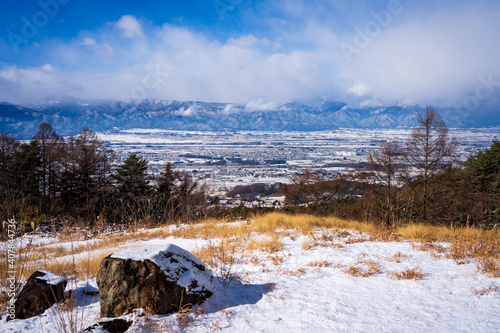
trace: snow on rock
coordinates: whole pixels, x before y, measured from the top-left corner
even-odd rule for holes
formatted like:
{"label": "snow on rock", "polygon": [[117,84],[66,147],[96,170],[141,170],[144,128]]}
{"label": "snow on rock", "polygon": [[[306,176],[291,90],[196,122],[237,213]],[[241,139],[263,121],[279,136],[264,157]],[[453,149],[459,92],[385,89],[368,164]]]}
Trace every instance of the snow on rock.
{"label": "snow on rock", "polygon": [[111,258],[126,259],[141,261],[149,260],[156,264],[165,274],[169,280],[176,281],[179,286],[184,287],[189,287],[196,280],[198,285],[192,291],[199,291],[203,288],[211,290],[212,276],[211,271],[206,269],[203,263],[191,253],[173,244],[167,244],[159,244],[147,246],[139,248],[131,248],[111,255]]}
{"label": "snow on rock", "polygon": [[200,304],[213,294],[212,275],[198,259],[186,250],[172,244],[167,243],[159,245],[154,245],[138,248],[125,250],[106,257],[101,262],[97,278],[100,295],[101,315],[109,317],[116,317],[129,312],[137,308],[148,308],[151,313],[164,314],[174,312],[188,305]]}
{"label": "snow on rock", "polygon": [[45,276],[38,276],[37,279],[40,280],[46,281],[47,284],[54,285],[54,286],[57,285],[64,283],[62,282],[67,280],[63,277],[55,274],[49,271],[44,270],[40,270],[38,271],[45,274]]}
{"label": "snow on rock", "polygon": [[35,272],[30,276],[17,298],[14,304],[14,313],[10,312],[7,320],[22,319],[30,318],[41,314],[55,303],[61,301],[64,295],[64,291],[68,281],[66,279],[48,271],[40,271]]}

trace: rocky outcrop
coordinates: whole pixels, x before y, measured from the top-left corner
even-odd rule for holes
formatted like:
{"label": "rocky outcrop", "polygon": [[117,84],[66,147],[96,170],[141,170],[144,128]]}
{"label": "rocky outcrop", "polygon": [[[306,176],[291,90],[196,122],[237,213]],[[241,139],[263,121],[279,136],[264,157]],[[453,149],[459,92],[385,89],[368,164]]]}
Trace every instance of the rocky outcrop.
{"label": "rocky outcrop", "polygon": [[14,317],[11,313],[6,320],[19,319],[26,319],[41,314],[55,303],[59,302],[63,299],[64,293],[67,283],[66,279],[48,271],[39,270],[32,274],[18,296],[14,304]]}
{"label": "rocky outcrop", "polygon": [[118,318],[113,320],[106,321],[102,321],[87,328],[82,332],[87,333],[124,333],[129,329],[133,322]]}
{"label": "rocky outcrop", "polygon": [[97,279],[100,295],[101,316],[106,317],[117,317],[136,308],[144,308],[154,314],[164,314],[177,311],[179,309],[199,304],[212,295],[212,275],[198,259],[186,250],[171,244],[153,246],[131,249],[116,253],[105,258],[101,261]]}

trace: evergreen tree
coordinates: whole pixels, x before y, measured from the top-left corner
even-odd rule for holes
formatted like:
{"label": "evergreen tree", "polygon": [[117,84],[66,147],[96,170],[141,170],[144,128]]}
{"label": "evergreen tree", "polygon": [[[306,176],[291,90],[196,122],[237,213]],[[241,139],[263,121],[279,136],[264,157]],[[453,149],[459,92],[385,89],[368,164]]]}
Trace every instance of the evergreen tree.
{"label": "evergreen tree", "polygon": [[176,178],[171,163],[167,163],[165,166],[158,179],[157,190],[158,193],[163,195],[169,198],[171,197],[175,187],[175,180]]}
{"label": "evergreen tree", "polygon": [[175,208],[178,203],[178,199],[176,194],[177,182],[177,173],[179,172],[174,171],[173,167],[171,163],[167,163],[162,171],[159,176],[156,188],[156,192],[157,194],[156,199],[157,199],[156,203],[158,211],[158,215],[162,218],[170,221],[174,219],[175,212]]}
{"label": "evergreen tree", "polygon": [[13,190],[12,178],[10,173],[9,166],[15,153],[19,148],[20,144],[13,136],[4,131],[0,132],[0,198],[7,196],[9,192]]}
{"label": "evergreen tree", "polygon": [[120,193],[129,195],[137,198],[143,196],[148,193],[150,188],[148,175],[147,174],[147,166],[148,162],[143,158],[134,153],[128,156],[128,157],[118,169],[115,178],[117,183],[117,187]]}
{"label": "evergreen tree", "polygon": [[473,173],[475,182],[475,187],[476,191],[485,192],[490,192],[492,191],[500,194],[500,142],[496,139],[494,139],[491,147],[484,151],[478,152],[475,156],[470,157],[466,165],[467,170]]}
{"label": "evergreen tree", "polygon": [[40,193],[39,189],[40,177],[39,168],[41,164],[40,153],[37,141],[33,140],[28,144],[21,144],[20,148],[14,153],[9,166],[13,188],[12,188],[18,199],[21,198],[25,199],[32,203],[36,204]]}
{"label": "evergreen tree", "polygon": [[105,205],[106,194],[110,185],[110,160],[112,156],[95,133],[85,127],[77,137],[71,137],[65,145],[62,161],[64,168],[61,185],[61,198],[67,207],[72,207],[88,218],[94,219],[98,216]]}

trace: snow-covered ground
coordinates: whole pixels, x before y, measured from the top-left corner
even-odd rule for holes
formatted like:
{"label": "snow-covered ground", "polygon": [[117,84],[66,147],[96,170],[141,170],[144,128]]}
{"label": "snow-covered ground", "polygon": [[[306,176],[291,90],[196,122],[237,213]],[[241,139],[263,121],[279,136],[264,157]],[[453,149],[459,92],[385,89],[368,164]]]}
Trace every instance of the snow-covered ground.
{"label": "snow-covered ground", "polygon": [[[479,273],[474,263],[460,265],[444,256],[423,251],[410,242],[389,242],[371,241],[349,242],[348,237],[333,234],[325,241],[314,243],[310,238],[297,233],[282,232],[280,238],[284,249],[273,253],[260,250],[245,251],[234,267],[239,278],[226,287],[216,281],[214,295],[203,304],[192,309],[189,315],[182,317],[177,314],[149,316],[139,310],[122,318],[135,320],[128,332],[199,332],[216,331],[245,333],[250,332],[500,332],[500,294],[497,289],[479,296],[481,290],[500,285],[500,279],[489,278]],[[3,312],[0,324],[0,332],[55,332],[58,326],[57,317],[62,313],[49,310],[39,317],[7,323]],[[84,288],[95,288],[97,283],[93,280],[68,284],[68,289],[75,289],[79,296],[78,315],[83,315],[85,328],[101,320],[99,313],[99,296],[83,296]],[[206,244],[206,240],[186,239],[169,237],[164,239],[154,239],[130,244],[135,247],[156,244],[171,243],[190,251],[200,250]],[[418,267],[424,278],[417,280],[396,280],[391,273],[404,271]],[[355,277],[345,271],[350,267],[365,269],[374,263],[381,271],[369,277]],[[362,238],[353,231],[349,237]],[[253,238],[266,237],[253,233]]]}

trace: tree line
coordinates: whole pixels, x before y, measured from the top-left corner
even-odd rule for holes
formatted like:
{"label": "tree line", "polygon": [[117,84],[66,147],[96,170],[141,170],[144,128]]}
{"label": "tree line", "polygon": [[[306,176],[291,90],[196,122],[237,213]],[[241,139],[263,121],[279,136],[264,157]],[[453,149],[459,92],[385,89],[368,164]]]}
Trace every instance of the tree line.
{"label": "tree line", "polygon": [[66,139],[56,133],[50,124],[42,122],[36,135],[28,143],[20,143],[14,136],[4,132],[0,132],[0,220],[14,219],[34,224],[52,219],[57,221],[82,222],[87,226],[94,226],[97,222],[105,225],[117,223],[127,223],[140,221],[149,222],[188,221],[202,216],[208,207],[206,189],[200,182],[184,172],[176,170],[170,163],[166,163],[159,177],[154,180],[147,172],[147,161],[136,154],[131,154],[120,165],[115,166],[116,157],[112,150],[107,149],[97,135],[87,128],[82,129],[81,134]]}
{"label": "tree line", "polygon": [[404,143],[389,140],[381,144],[378,151],[369,154],[366,168],[347,175],[342,175],[326,180],[320,173],[307,170],[292,178],[292,185],[285,189],[286,203],[296,211],[304,211],[321,214],[335,214],[341,217],[375,221],[390,226],[417,221],[429,223],[464,225],[469,224],[488,228],[500,226],[500,143],[495,137],[491,147],[472,156],[462,165],[458,165],[455,156],[457,145],[456,141],[449,137],[447,127],[441,116],[429,105],[424,113],[419,116],[417,125]]}
{"label": "tree line", "polygon": [[[154,179],[147,173],[148,161],[133,152],[119,165],[113,151],[107,149],[95,133],[85,127],[76,137],[64,138],[57,134],[49,123],[42,123],[37,133],[29,142],[21,143],[14,136],[4,132],[0,132],[0,220],[14,219],[33,225],[52,221],[84,224],[91,227],[140,222],[149,223],[166,223],[174,221],[188,221],[209,216],[227,216],[232,211],[221,211],[216,197],[210,197],[205,185],[185,172],[177,170],[169,162],[164,165],[159,176]],[[419,116],[417,125],[404,143],[389,140],[381,144],[378,151],[369,154],[365,168],[348,175],[340,175],[330,179],[325,177],[322,172],[305,171],[292,177],[291,184],[270,186],[261,184],[233,188],[232,194],[251,197],[260,194],[281,192],[286,198],[285,211],[310,213],[362,220],[377,221],[390,227],[415,221],[430,223],[473,225],[491,227],[500,226],[500,143],[496,138],[490,148],[471,156],[463,166],[455,162],[456,141],[449,138],[447,126],[437,112],[430,105],[424,114]],[[246,210],[234,209],[234,215],[241,216]]]}

